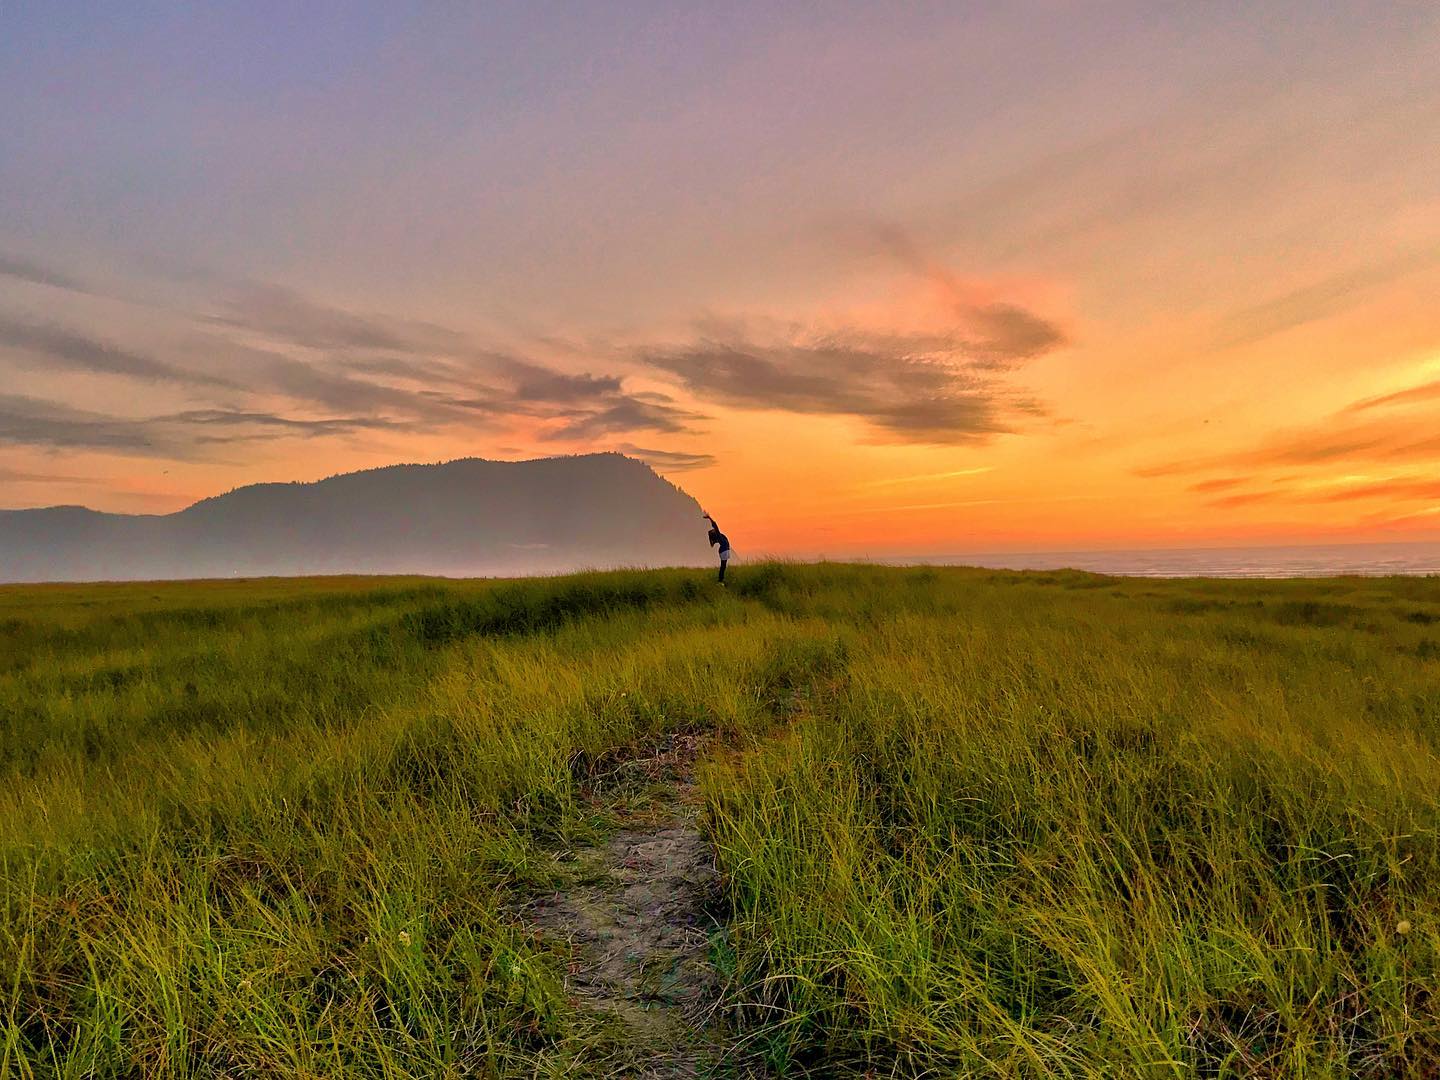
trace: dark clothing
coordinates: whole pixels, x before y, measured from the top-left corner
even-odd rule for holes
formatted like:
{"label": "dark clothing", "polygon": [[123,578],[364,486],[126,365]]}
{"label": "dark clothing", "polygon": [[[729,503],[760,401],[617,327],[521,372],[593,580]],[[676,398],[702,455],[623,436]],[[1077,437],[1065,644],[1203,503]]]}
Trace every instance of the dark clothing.
{"label": "dark clothing", "polygon": [[721,553],[730,551],[730,545],[727,537],[718,529],[718,525],[713,518],[706,515],[706,519],[710,522],[710,528],[708,534],[708,541],[711,546],[718,545],[718,549]]}
{"label": "dark clothing", "polygon": [[710,525],[708,540],[711,546],[717,546],[720,557],[720,563],[717,580],[723,585],[727,563],[730,552],[730,545],[727,537],[719,529],[715,521],[707,515]]}

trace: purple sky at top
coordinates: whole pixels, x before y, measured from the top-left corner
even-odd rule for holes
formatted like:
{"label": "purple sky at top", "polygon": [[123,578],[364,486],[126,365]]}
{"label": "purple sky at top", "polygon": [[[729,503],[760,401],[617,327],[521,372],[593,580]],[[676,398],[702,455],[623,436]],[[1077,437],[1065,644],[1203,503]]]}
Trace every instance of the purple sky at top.
{"label": "purple sky at top", "polygon": [[994,181],[1046,154],[1084,147],[1186,101],[1343,70],[1346,57],[1401,46],[1425,16],[1420,5],[1316,4],[486,4],[10,4],[0,18],[0,239],[54,259],[243,277],[322,277],[322,290],[444,298],[544,320],[548,303],[618,322],[747,291],[746,281],[797,272],[796,235],[832,214],[905,214]]}

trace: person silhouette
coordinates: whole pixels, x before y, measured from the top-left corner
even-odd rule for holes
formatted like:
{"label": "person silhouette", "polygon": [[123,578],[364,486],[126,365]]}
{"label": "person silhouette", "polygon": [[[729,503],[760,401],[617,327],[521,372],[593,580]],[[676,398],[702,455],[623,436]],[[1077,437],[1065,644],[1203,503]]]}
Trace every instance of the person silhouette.
{"label": "person silhouette", "polygon": [[727,564],[732,555],[730,544],[724,533],[720,531],[714,518],[706,512],[703,517],[711,523],[708,535],[709,545],[714,546],[718,545],[719,563],[717,582],[724,587]]}

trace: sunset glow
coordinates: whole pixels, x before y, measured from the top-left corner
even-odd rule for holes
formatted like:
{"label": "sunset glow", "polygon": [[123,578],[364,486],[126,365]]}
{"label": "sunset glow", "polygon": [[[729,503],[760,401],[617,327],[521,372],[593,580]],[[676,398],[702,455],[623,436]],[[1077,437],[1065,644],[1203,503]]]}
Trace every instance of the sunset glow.
{"label": "sunset glow", "polygon": [[887,5],[721,6],[581,5],[547,20],[522,5],[410,13],[407,5],[248,6],[220,14],[14,7],[0,17],[0,507],[64,504],[155,514],[257,480],[303,480],[396,462],[617,450],[644,458],[718,516],[742,554],[878,556],[972,551],[1440,539],[1440,10],[1432,5],[1273,3],[1180,6],[1043,4],[892,9]]}

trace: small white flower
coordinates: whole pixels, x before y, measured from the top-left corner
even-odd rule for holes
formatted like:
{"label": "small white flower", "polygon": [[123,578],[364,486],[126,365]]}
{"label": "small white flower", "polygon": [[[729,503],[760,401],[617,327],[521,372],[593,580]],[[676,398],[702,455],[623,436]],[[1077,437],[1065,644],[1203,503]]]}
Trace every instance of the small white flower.
{"label": "small white flower", "polygon": [[400,944],[407,947],[411,945],[411,936],[409,932],[403,930],[399,932],[398,937]]}

